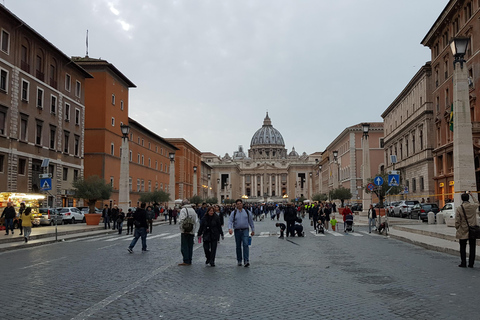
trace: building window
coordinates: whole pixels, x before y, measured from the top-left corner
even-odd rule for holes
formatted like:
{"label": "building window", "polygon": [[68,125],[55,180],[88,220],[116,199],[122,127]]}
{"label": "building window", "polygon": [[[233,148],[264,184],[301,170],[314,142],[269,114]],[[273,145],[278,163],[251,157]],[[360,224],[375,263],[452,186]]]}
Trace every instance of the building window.
{"label": "building window", "polygon": [[3,30],[2,29],[1,38],[1,50],[7,54],[9,54],[9,43],[10,45],[9,38],[10,34],[7,31]]}
{"label": "building window", "polygon": [[424,178],[422,175],[420,178],[420,190],[423,191],[424,191]]}
{"label": "building window", "polygon": [[20,158],[19,157],[18,166],[18,174],[21,175],[25,175],[26,173],[26,159]]}
{"label": "building window", "polygon": [[67,131],[64,131],[64,153],[67,153],[68,155],[69,149],[69,134],[71,134]]}
{"label": "building window", "polygon": [[416,179],[414,178],[412,178],[412,192],[416,192]]}
{"label": "building window", "polygon": [[57,71],[56,64],[54,61],[50,66],[50,86],[51,86],[56,89],[57,87]]}
{"label": "building window", "polygon": [[112,175],[110,178],[110,184],[113,189],[114,186],[114,178]]}
{"label": "building window", "polygon": [[137,154],[137,163],[140,164],[140,154]]}
{"label": "building window", "polygon": [[420,150],[423,150],[423,130],[420,130],[419,133],[420,146]]}
{"label": "building window", "polygon": [[66,74],[65,77],[65,90],[69,92],[70,92],[71,88],[71,76],[68,74]]}
{"label": "building window", "polygon": [[57,97],[52,95],[51,96],[51,114],[56,114],[57,106]]}
{"label": "building window", "polygon": [[132,192],[133,190],[133,186],[131,185],[133,185],[132,181],[132,177],[129,177],[129,191]]}
{"label": "building window", "polygon": [[0,173],[4,173],[4,164],[5,156],[2,154],[0,154]]}
{"label": "building window", "polygon": [[121,100],[120,105],[120,109],[123,110],[124,108],[124,104],[123,100]]}
{"label": "building window", "polygon": [[141,145],[144,146],[144,139],[141,140]]}
{"label": "building window", "polygon": [[144,165],[144,155],[142,155],[141,158],[141,164]]}
{"label": "building window", "polygon": [[50,131],[49,148],[51,149],[55,149],[56,133],[56,128],[54,126],[50,126]]}
{"label": "building window", "polygon": [[79,171],[75,169],[74,168],[73,175],[73,181],[76,181],[78,178]]}
{"label": "building window", "polygon": [[113,116],[111,119],[111,125],[114,126],[115,126],[115,119]]}
{"label": "building window", "polygon": [[0,69],[0,91],[2,91],[6,93],[8,90],[8,73],[6,70]]}
{"label": "building window", "polygon": [[42,135],[43,125],[43,121],[37,120],[36,125],[36,137],[35,142],[37,145],[41,145],[42,143]]}
{"label": "building window", "polygon": [[76,97],[80,97],[81,93],[81,83],[78,81],[76,81],[75,95]]}
{"label": "building window", "polygon": [[149,180],[148,183],[148,192],[151,192],[151,180]]}
{"label": "building window", "polygon": [[27,136],[28,120],[28,116],[26,115],[21,115],[20,126],[20,140],[23,141],[28,141]]}
{"label": "building window", "polygon": [[143,178],[141,181],[141,191],[144,192],[145,190],[145,184]]}
{"label": "building window", "polygon": [[131,150],[129,152],[129,161],[133,161],[133,154]]}
{"label": "building window", "polygon": [[76,108],[75,111],[75,125],[80,125],[80,110]]}
{"label": "building window", "polygon": [[114,156],[114,143],[111,143],[111,151],[110,151],[112,156]]}
{"label": "building window", "polygon": [[41,109],[43,109],[43,101],[44,93],[43,89],[39,88],[37,88],[37,107]]}
{"label": "building window", "polygon": [[158,170],[158,161],[155,161],[155,170]]}
{"label": "building window", "polygon": [[151,143],[149,141],[148,146],[149,151],[151,148]]}
{"label": "building window", "polygon": [[140,186],[140,179],[137,179],[137,191],[140,192],[141,191]]}
{"label": "building window", "polygon": [[65,121],[68,122],[70,121],[70,104],[66,103],[65,102],[64,115]]}
{"label": "building window", "polygon": [[160,166],[160,171],[163,171],[163,163],[161,163]]}
{"label": "building window", "polygon": [[68,179],[68,168],[64,167],[63,170],[63,181],[67,181]]}
{"label": "building window", "polygon": [[0,106],[0,134],[5,135],[6,129],[5,131],[6,120],[7,110],[9,109]]}
{"label": "building window", "polygon": [[21,99],[24,101],[28,102],[29,98],[29,82],[25,80],[22,79],[22,88]]}
{"label": "building window", "polygon": [[112,94],[112,105],[115,105],[115,94]]}
{"label": "building window", "polygon": [[74,154],[75,156],[79,156],[79,148],[80,136],[76,135],[74,137]]}
{"label": "building window", "polygon": [[151,160],[149,157],[148,161],[148,165],[151,169]]}

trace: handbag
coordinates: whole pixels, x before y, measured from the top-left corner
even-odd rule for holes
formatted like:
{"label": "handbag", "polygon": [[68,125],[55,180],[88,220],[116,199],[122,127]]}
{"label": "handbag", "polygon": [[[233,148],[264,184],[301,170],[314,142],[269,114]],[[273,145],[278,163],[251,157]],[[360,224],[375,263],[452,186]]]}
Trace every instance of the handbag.
{"label": "handbag", "polygon": [[480,239],[480,228],[478,225],[472,226],[469,225],[468,221],[463,205],[461,205],[463,211],[467,224],[469,232],[469,239]]}

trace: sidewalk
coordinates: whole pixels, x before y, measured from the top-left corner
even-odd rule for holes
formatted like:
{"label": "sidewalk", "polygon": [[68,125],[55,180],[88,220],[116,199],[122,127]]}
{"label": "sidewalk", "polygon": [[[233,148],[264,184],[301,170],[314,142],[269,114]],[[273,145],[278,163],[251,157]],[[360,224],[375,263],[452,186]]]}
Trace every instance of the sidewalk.
{"label": "sidewalk", "polygon": [[[11,233],[7,236],[4,230],[0,230],[0,252],[24,248],[73,239],[87,237],[104,234],[111,234],[118,233],[118,230],[106,229],[104,228],[103,223],[95,226],[87,225],[84,223],[72,224],[53,226],[41,226],[32,228],[32,233],[27,244],[24,241],[24,237],[19,235],[19,230],[15,228],[13,236]],[[169,223],[162,218],[153,221],[153,226]],[[124,222],[123,231],[126,232],[126,224]]]}

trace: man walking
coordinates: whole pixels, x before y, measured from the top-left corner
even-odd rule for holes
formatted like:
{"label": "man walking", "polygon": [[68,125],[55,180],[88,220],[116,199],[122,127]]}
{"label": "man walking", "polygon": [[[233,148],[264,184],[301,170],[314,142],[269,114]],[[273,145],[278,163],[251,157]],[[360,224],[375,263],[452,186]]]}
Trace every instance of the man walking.
{"label": "man walking", "polygon": [[473,204],[469,202],[470,194],[469,192],[461,194],[462,204],[455,208],[455,218],[456,238],[459,239],[461,262],[458,266],[463,268],[467,267],[466,251],[467,241],[469,242],[469,254],[468,267],[473,269],[476,253],[476,239],[469,236],[469,226],[474,226],[478,225],[477,215],[478,203],[474,197],[471,198],[475,203]]}
{"label": "man walking", "polygon": [[9,233],[9,227],[11,230],[12,236],[14,233],[13,221],[16,215],[16,213],[14,207],[12,206],[12,202],[7,202],[7,206],[4,210],[1,216],[1,217],[5,217],[5,228],[6,234],[4,235],[8,235]]}
{"label": "man walking", "polygon": [[183,258],[183,262],[178,265],[180,266],[188,266],[192,264],[193,251],[194,237],[196,226],[198,221],[197,214],[190,204],[188,200],[182,201],[183,207],[180,212],[179,219],[179,225],[181,232],[181,251]]}
{"label": "man walking", "polygon": [[229,219],[229,234],[234,233],[236,245],[236,254],[238,266],[242,266],[242,245],[243,247],[243,255],[244,267],[250,267],[249,258],[249,249],[248,245],[249,231],[249,226],[251,229],[251,236],[254,236],[254,226],[252,214],[247,210],[243,208],[243,203],[241,199],[237,199],[236,202],[236,209],[231,212]]}
{"label": "man walking", "polygon": [[370,204],[370,208],[368,210],[368,217],[369,229],[369,233],[371,233],[372,227],[372,225],[375,229],[376,223],[376,213],[375,209],[372,204]]}
{"label": "man walking", "polygon": [[297,218],[297,212],[294,207],[292,203],[287,203],[287,206],[284,213],[284,219],[286,222],[287,227],[286,232],[286,236],[289,237],[294,237],[295,233],[294,227],[296,218]]}
{"label": "man walking", "polygon": [[137,242],[140,237],[142,242],[142,253],[147,251],[146,239],[148,231],[148,227],[145,206],[146,208],[146,203],[141,203],[141,207],[136,210],[133,214],[133,217],[135,229],[134,238],[128,248],[128,252],[133,254],[133,249]]}
{"label": "man walking", "polygon": [[106,204],[102,212],[102,216],[104,223],[104,228],[107,229],[107,225],[108,225],[108,229],[110,229],[110,214],[111,216],[110,210],[107,204]]}

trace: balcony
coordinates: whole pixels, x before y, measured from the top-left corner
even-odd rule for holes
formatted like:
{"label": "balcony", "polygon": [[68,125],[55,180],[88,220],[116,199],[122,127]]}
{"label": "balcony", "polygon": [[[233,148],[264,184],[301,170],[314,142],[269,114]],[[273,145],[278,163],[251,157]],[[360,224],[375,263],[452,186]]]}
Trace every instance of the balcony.
{"label": "balcony", "polygon": [[50,78],[49,84],[51,84],[49,85],[55,89],[57,89],[57,81],[55,80],[56,79]]}
{"label": "balcony", "polygon": [[29,64],[25,61],[21,61],[21,69],[26,72],[28,73],[30,72],[30,68]]}
{"label": "balcony", "polygon": [[45,77],[44,73],[39,70],[36,70],[36,78],[41,81],[44,82]]}

